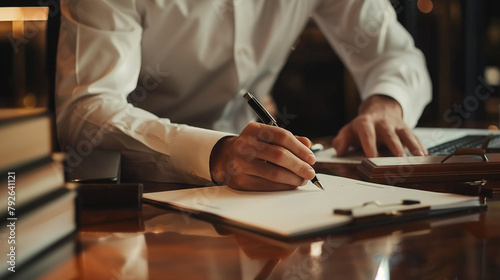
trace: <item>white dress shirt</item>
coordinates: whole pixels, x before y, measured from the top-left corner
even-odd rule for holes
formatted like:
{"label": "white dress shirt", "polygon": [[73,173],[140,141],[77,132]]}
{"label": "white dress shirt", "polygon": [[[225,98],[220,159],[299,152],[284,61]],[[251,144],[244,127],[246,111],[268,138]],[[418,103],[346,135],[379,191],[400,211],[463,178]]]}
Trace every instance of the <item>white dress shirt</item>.
{"label": "white dress shirt", "polygon": [[62,0],[62,15],[57,67],[56,98],[58,136],[62,150],[76,152],[83,156],[96,147],[121,150],[123,157],[123,175],[141,180],[210,184],[209,159],[211,151],[216,142],[227,133],[239,133],[255,116],[240,94],[240,90],[247,90],[261,99],[268,94],[298,37],[311,17],[316,22],[353,76],[363,99],[375,94],[384,94],[392,97],[402,105],[405,121],[410,127],[414,126],[431,97],[431,87],[422,52],[415,48],[413,40],[396,19],[396,14],[388,0],[185,0]]}

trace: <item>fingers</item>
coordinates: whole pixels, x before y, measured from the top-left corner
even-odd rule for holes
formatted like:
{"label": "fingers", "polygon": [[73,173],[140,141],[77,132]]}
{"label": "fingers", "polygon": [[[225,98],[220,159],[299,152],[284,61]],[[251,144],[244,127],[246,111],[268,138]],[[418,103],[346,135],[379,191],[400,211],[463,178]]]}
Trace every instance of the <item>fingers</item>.
{"label": "fingers", "polygon": [[241,164],[241,170],[244,170],[243,175],[239,177],[235,183],[240,186],[251,186],[253,190],[260,189],[265,189],[276,190],[289,189],[305,185],[307,181],[303,178],[295,173],[285,168],[272,163],[261,160],[255,160],[251,162],[239,162],[236,164]]}
{"label": "fingers", "polygon": [[428,151],[417,136],[409,129],[407,128],[405,129],[401,129],[396,131],[396,132],[401,140],[401,141],[405,147],[406,146],[413,156],[424,156],[428,155]]}
{"label": "fingers", "polygon": [[[281,128],[252,122],[245,129],[242,133],[242,140],[250,142],[255,146],[257,152],[261,152],[267,147],[265,143],[272,145],[283,147],[291,153],[296,156],[297,159],[289,158],[292,160],[299,160],[304,161],[310,165],[315,164],[315,156],[309,148],[311,143],[303,137],[298,138],[288,131]],[[304,145],[302,141],[307,141],[308,146]],[[275,154],[275,156],[283,156],[281,155]],[[258,142],[254,143],[256,139]]]}
{"label": "fingers", "polygon": [[288,150],[280,146],[268,144],[265,144],[265,148],[261,151],[257,151],[257,158],[267,161],[284,168],[301,177],[305,179],[311,179],[315,176],[315,172],[309,163],[303,161],[294,154]]}
{"label": "fingers", "polygon": [[383,144],[387,147],[392,154],[392,155],[400,157],[406,156],[406,155],[403,144],[402,144],[398,134],[397,134],[395,130],[389,129],[384,129],[380,134],[380,139]]}
{"label": "fingers", "polygon": [[298,140],[304,145],[308,148],[310,149],[312,146],[312,142],[306,137],[299,136],[295,136],[296,139]]}
{"label": "fingers", "polygon": [[342,128],[336,138],[332,141],[332,145],[336,150],[338,156],[344,156],[347,152],[349,147],[361,146],[364,152],[367,157],[378,157],[377,142],[377,136],[373,122],[365,116],[363,118],[359,117],[354,120]]}
{"label": "fingers", "polygon": [[402,121],[396,122],[393,120],[380,120],[374,119],[369,116],[359,116],[350,123],[342,128],[332,142],[332,145],[336,150],[339,157],[345,155],[349,147],[354,147],[361,146],[364,152],[367,157],[375,157],[379,156],[378,147],[382,145],[388,148],[392,155],[397,156],[406,156],[405,147],[410,151],[412,155],[419,156],[423,156],[428,155],[428,151],[414,134],[410,128],[405,125]]}
{"label": "fingers", "polygon": [[310,165],[315,163],[315,159],[314,155],[310,150],[311,143],[307,138],[294,136],[289,132],[280,128],[253,122],[249,124],[234,141],[226,141],[231,144],[230,149],[224,151],[229,156],[221,157],[227,160],[224,168],[225,179],[223,181],[233,188],[243,190],[282,190],[293,189],[306,183],[306,180],[312,179],[315,175],[314,169]]}
{"label": "fingers", "polygon": [[364,118],[357,122],[359,124],[355,127],[355,131],[359,139],[362,148],[364,152],[367,157],[378,157],[377,142],[377,137],[375,128],[373,123],[370,119]]}
{"label": "fingers", "polygon": [[353,132],[350,124],[348,124],[341,129],[337,135],[332,141],[332,146],[336,151],[338,156],[344,156],[347,152],[349,148],[349,147],[358,145],[354,143],[359,143],[357,137]]}
{"label": "fingers", "polygon": [[428,152],[421,142],[407,126],[397,129],[391,129],[385,130],[383,134],[382,132],[380,137],[383,144],[385,144],[394,156],[406,156],[405,147],[410,151],[412,155],[419,156],[423,156],[428,155]]}

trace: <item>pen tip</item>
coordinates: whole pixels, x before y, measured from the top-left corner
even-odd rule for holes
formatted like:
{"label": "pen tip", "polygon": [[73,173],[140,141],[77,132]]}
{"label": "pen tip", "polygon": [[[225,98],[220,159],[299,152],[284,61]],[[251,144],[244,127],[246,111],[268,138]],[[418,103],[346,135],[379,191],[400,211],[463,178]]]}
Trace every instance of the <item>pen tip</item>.
{"label": "pen tip", "polygon": [[314,182],[314,184],[319,188],[324,191],[324,189],[322,185],[319,181]]}

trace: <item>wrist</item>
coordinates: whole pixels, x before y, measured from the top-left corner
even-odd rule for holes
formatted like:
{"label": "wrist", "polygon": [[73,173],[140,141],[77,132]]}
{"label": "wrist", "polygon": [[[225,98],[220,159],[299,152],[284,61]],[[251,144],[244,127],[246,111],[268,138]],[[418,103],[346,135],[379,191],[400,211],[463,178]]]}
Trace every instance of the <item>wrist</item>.
{"label": "wrist", "polygon": [[217,185],[227,184],[225,168],[226,162],[230,161],[226,158],[228,157],[227,153],[230,143],[235,137],[233,136],[225,136],[218,140],[212,149],[210,156],[210,162],[209,160],[211,178],[213,182]]}
{"label": "wrist", "polygon": [[392,97],[380,94],[376,94],[378,95],[373,95],[368,98],[361,103],[358,109],[358,114],[367,114],[375,112],[386,111],[397,112],[402,118],[403,114],[402,108],[398,101],[393,98]]}

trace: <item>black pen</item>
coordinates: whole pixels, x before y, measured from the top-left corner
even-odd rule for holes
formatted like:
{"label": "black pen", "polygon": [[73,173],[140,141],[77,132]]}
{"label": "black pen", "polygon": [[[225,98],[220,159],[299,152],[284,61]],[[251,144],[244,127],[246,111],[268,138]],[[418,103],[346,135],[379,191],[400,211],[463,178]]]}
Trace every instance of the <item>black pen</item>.
{"label": "black pen", "polygon": [[[264,124],[275,126],[278,127],[278,125],[276,121],[271,115],[262,105],[251,93],[247,92],[244,95],[244,97],[248,103],[258,116]],[[324,190],[323,186],[322,185],[319,181],[315,175],[314,178],[310,181],[315,185],[322,190]]]}

